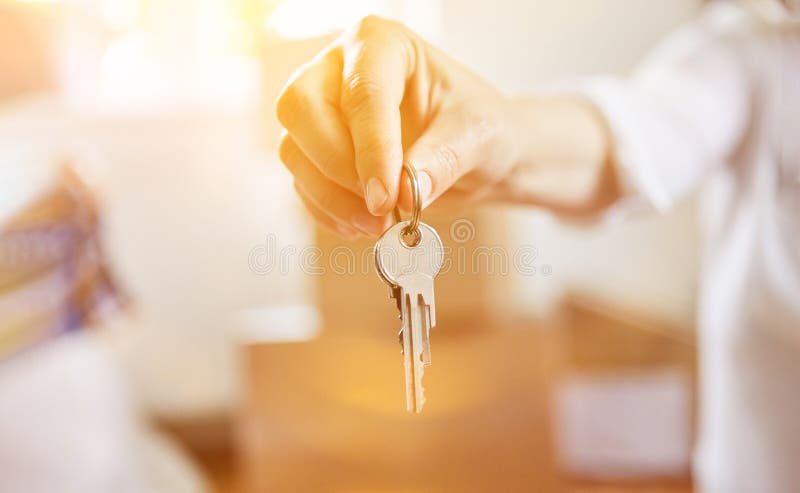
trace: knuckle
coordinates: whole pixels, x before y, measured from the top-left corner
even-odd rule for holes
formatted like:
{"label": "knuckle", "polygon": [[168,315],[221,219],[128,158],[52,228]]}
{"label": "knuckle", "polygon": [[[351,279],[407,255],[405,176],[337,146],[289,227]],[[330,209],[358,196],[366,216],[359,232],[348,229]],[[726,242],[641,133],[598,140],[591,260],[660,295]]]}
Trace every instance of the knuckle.
{"label": "knuckle", "polygon": [[360,139],[358,148],[356,150],[356,154],[368,161],[372,161],[379,162],[383,161],[382,157],[391,153],[393,157],[392,148],[393,140],[390,136],[381,134],[377,132],[372,131],[364,138]]}
{"label": "knuckle", "polygon": [[293,182],[293,187],[296,193],[299,197],[306,208],[310,210],[315,209],[307,194],[301,182],[295,178]]}
{"label": "knuckle", "polygon": [[339,149],[335,148],[330,148],[319,160],[317,165],[321,172],[332,179],[335,178],[337,172],[344,168],[340,164],[341,161]]}
{"label": "knuckle", "polygon": [[355,27],[355,37],[359,39],[365,39],[381,33],[387,26],[389,22],[379,16],[372,14],[365,16],[358,21]]}
{"label": "knuckle", "polygon": [[298,81],[294,81],[286,86],[278,97],[276,104],[276,115],[278,120],[284,127],[289,128],[296,119],[296,115],[301,109],[308,98]]}
{"label": "knuckle", "polygon": [[381,85],[375,80],[375,78],[364,72],[355,72],[347,76],[343,83],[341,97],[341,105],[342,109],[346,114],[351,115],[360,113],[374,105],[381,96],[383,89]]}
{"label": "knuckle", "polygon": [[325,187],[319,191],[316,198],[318,206],[332,216],[337,217],[336,211],[340,201],[337,192],[330,187]]}
{"label": "knuckle", "polygon": [[399,48],[405,50],[415,44],[418,40],[418,36],[406,26],[396,21],[387,19],[374,15],[368,15],[355,24],[343,37],[346,46],[352,48],[356,46],[365,46],[387,51],[391,51]]}
{"label": "knuckle", "polygon": [[458,151],[452,145],[446,144],[440,144],[434,148],[433,154],[435,162],[440,170],[439,174],[446,183],[453,183],[460,176],[461,162],[461,157]]}
{"label": "knuckle", "polygon": [[278,146],[278,152],[280,160],[285,164],[287,168],[290,168],[290,162],[292,159],[294,148],[293,150],[294,145],[291,138],[287,135],[284,135],[281,139]]}

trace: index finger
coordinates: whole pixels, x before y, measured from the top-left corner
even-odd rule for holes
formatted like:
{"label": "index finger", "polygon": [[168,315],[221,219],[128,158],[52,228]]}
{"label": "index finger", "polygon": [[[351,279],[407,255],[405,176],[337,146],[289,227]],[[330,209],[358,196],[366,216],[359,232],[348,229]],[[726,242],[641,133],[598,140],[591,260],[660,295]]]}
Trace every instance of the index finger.
{"label": "index finger", "polygon": [[357,194],[362,194],[362,189],[354,165],[354,153],[350,135],[339,109],[341,89],[342,51],[341,46],[333,45],[321,53],[295,73],[281,92],[276,105],[277,118],[298,145],[324,175],[338,184]]}

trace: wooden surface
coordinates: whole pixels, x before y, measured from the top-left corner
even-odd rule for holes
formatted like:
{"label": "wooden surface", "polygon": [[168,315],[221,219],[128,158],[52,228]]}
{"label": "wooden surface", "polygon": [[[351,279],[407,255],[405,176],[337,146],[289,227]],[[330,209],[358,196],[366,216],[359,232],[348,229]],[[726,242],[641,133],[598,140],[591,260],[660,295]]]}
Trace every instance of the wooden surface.
{"label": "wooden surface", "polygon": [[405,413],[401,358],[396,340],[391,334],[364,335],[330,327],[320,339],[303,343],[253,345],[243,347],[245,383],[244,401],[237,427],[237,444],[245,492],[433,492],[450,493],[582,491],[691,492],[688,470],[675,476],[622,482],[590,480],[574,476],[559,466],[553,438],[552,394],[564,375],[636,368],[671,368],[693,374],[694,352],[691,345],[641,327],[608,319],[575,307],[557,321],[530,326],[437,328],[432,335],[433,364],[424,374],[428,400],[422,415]]}

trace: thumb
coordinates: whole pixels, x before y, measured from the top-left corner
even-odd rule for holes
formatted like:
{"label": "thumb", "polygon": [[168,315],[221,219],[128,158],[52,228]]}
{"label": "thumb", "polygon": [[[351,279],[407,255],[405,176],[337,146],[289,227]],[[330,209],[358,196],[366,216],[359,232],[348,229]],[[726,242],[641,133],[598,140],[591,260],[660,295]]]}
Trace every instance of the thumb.
{"label": "thumb", "polygon": [[[405,160],[415,167],[418,177],[420,196],[423,208],[451,187],[475,165],[467,156],[474,156],[476,148],[482,144],[482,138],[479,134],[480,125],[465,124],[463,119],[455,115],[440,114],[431,123],[426,131],[406,152]],[[399,203],[401,208],[406,211],[411,210],[412,196],[409,177],[402,179]]]}

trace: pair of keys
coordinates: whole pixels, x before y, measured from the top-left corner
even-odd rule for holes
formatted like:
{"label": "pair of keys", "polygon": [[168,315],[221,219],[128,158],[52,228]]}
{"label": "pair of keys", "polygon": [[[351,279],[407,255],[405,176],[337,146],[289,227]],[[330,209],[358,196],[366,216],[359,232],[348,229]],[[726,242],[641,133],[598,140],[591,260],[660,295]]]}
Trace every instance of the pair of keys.
{"label": "pair of keys", "polygon": [[431,364],[430,339],[430,330],[435,324],[434,279],[442,268],[444,249],[440,237],[432,227],[420,221],[421,202],[416,171],[409,162],[403,166],[411,179],[413,202],[412,217],[407,221],[401,221],[396,208],[394,213],[396,224],[387,230],[377,242],[374,249],[376,270],[381,278],[389,285],[389,298],[394,298],[402,321],[399,337],[404,363],[406,390],[406,407],[409,412],[420,413],[425,402],[422,380],[424,369]]}

